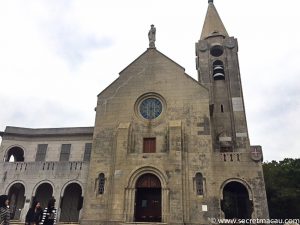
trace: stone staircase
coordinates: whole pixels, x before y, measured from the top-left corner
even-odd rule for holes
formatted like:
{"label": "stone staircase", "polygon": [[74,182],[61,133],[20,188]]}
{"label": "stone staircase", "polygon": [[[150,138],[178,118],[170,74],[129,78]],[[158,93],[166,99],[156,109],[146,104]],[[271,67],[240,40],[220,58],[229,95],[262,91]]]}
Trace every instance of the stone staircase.
{"label": "stone staircase", "polygon": [[[10,225],[24,225],[25,223],[20,221],[12,220],[14,221],[10,221]],[[56,225],[79,225],[79,223],[59,223]]]}
{"label": "stone staircase", "polygon": [[[122,223],[122,225],[166,225],[166,223],[158,223],[152,222],[154,223],[150,222],[144,223],[140,222],[134,223],[135,222],[131,223]],[[12,221],[11,220],[10,225],[23,225],[26,223],[19,221]],[[79,225],[79,223],[59,223],[56,225]]]}
{"label": "stone staircase", "polygon": [[[167,225],[167,223],[157,222],[123,222],[125,223],[121,223],[121,225]],[[11,222],[10,220],[10,225],[23,225],[26,223],[16,220],[12,220]],[[79,223],[59,223],[56,225],[79,225]]]}
{"label": "stone staircase", "polygon": [[167,225],[167,223],[159,222],[123,222],[125,223],[121,223],[121,225]]}

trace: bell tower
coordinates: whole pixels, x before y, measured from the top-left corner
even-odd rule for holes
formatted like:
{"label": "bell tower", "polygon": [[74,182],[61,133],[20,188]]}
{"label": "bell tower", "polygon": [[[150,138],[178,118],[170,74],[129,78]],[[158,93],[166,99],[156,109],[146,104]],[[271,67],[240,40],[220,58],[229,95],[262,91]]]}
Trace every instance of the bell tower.
{"label": "bell tower", "polygon": [[212,134],[214,150],[222,152],[244,152],[250,147],[247,128],[240,74],[238,58],[238,44],[236,38],[229,36],[217,11],[214,5],[213,0],[209,0],[207,12],[200,39],[196,44],[196,68],[198,72],[198,81],[203,85],[208,88],[210,101],[210,114],[212,126]]}

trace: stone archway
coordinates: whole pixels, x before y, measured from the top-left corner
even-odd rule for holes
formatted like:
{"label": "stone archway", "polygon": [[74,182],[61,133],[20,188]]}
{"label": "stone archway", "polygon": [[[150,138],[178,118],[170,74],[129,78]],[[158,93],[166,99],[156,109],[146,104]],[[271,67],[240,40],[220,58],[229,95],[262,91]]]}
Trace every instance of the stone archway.
{"label": "stone archway", "polygon": [[251,218],[251,215],[253,211],[253,207],[252,202],[249,198],[249,194],[247,189],[242,183],[235,181],[231,181],[226,184],[223,188],[223,199],[221,202],[221,208],[224,213],[226,219],[231,219],[235,218],[242,219],[247,219]]}
{"label": "stone archway", "polygon": [[35,197],[34,195],[33,200],[31,204],[36,201],[40,202],[42,208],[46,208],[49,200],[50,200],[53,195],[53,188],[51,184],[47,183],[41,183],[37,188],[35,192]]}
{"label": "stone archway", "polygon": [[8,195],[11,214],[11,219],[15,220],[19,220],[20,218],[21,212],[24,206],[25,202],[25,188],[23,184],[21,183],[15,183],[9,188]]}
{"label": "stone archway", "polygon": [[162,218],[161,205],[161,198],[162,200],[161,191],[161,184],[159,179],[153,174],[148,173],[139,177],[136,183],[135,207],[135,217],[135,222],[161,222]]}
{"label": "stone archway", "polygon": [[81,186],[77,183],[71,183],[66,186],[63,196],[61,199],[60,208],[61,208],[60,221],[61,222],[71,223],[72,222],[78,222],[79,220],[79,214],[82,207],[83,198],[82,195],[82,190]]}
{"label": "stone archway", "polygon": [[167,187],[167,176],[158,169],[154,167],[149,166],[145,166],[133,171],[129,177],[128,185],[125,189],[125,221],[128,222],[134,222],[135,220],[135,206],[137,198],[136,197],[137,192],[139,187],[137,187],[138,182],[140,178],[144,175],[149,174],[154,176],[160,182],[161,190],[161,222],[165,223],[168,222],[169,218],[169,209],[170,205],[169,200],[169,190]]}

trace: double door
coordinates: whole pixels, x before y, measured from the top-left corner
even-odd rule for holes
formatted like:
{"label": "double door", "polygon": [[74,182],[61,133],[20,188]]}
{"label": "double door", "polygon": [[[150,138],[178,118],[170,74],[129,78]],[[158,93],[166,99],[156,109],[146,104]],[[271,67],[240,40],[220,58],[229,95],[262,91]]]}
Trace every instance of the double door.
{"label": "double door", "polygon": [[135,213],[135,221],[138,222],[161,222],[161,188],[137,188],[136,192]]}

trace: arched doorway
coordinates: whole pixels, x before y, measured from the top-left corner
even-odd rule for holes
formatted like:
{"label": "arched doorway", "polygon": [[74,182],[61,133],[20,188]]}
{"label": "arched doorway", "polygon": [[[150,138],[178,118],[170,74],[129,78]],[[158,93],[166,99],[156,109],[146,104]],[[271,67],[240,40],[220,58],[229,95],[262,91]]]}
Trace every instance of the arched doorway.
{"label": "arched doorway", "polygon": [[20,219],[20,215],[22,210],[24,206],[25,200],[25,189],[24,185],[20,183],[13,184],[10,188],[8,193],[10,209],[11,213],[11,219],[18,220]]}
{"label": "arched doorway", "polygon": [[225,185],[223,189],[223,199],[221,202],[221,207],[226,219],[234,219],[232,218],[244,219],[251,218],[251,215],[253,210],[252,201],[249,200],[249,196],[248,191],[244,185],[239,182],[233,181]]}
{"label": "arched doorway", "polygon": [[8,150],[6,155],[5,160],[7,162],[23,162],[24,160],[24,152],[22,148],[18,147],[12,147],[12,148]]}
{"label": "arched doorway", "polygon": [[162,203],[162,190],[160,181],[155,175],[147,173],[143,175],[138,179],[136,183],[135,206],[135,222],[162,222],[162,211],[161,207]]}
{"label": "arched doorway", "polygon": [[42,208],[46,208],[49,200],[52,198],[53,194],[53,190],[52,186],[48,183],[42,183],[44,184],[40,184],[36,190],[35,195],[33,198],[33,199],[32,203],[36,201],[40,202]]}
{"label": "arched doorway", "polygon": [[60,222],[78,222],[79,220],[79,213],[82,207],[83,198],[82,197],[82,189],[80,185],[76,183],[71,183],[65,188],[63,198],[62,196],[61,203],[61,209]]}

